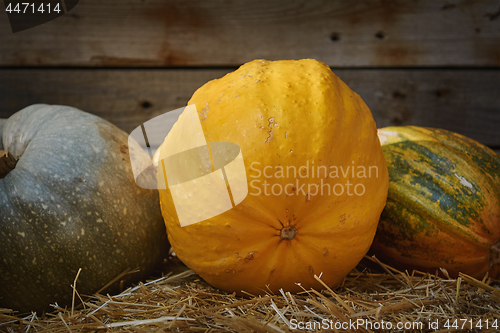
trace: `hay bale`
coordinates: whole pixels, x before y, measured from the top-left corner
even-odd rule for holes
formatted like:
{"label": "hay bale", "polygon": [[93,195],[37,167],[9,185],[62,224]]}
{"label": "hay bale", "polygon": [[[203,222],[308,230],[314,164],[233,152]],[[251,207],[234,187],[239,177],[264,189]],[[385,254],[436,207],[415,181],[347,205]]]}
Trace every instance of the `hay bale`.
{"label": "hay bale", "polygon": [[[305,290],[297,295],[286,292],[243,298],[216,289],[207,284],[192,271],[185,268],[178,274],[170,273],[160,278],[140,284],[114,296],[97,294],[86,300],[75,291],[75,305],[70,308],[62,308],[55,304],[54,312],[45,314],[16,314],[7,309],[0,309],[0,332],[162,332],[166,331],[223,332],[282,332],[305,331],[314,332],[325,331],[346,332],[355,330],[361,332],[383,331],[426,332],[430,331],[445,332],[449,331],[494,332],[500,324],[500,290],[497,283],[486,276],[481,282],[462,273],[458,279],[451,279],[445,269],[432,274],[415,271],[411,273],[399,271],[380,262],[374,257],[367,257],[346,277],[341,287],[334,291],[325,285],[325,291]],[[372,264],[378,264],[379,272]],[[319,282],[322,276],[317,276]]]}

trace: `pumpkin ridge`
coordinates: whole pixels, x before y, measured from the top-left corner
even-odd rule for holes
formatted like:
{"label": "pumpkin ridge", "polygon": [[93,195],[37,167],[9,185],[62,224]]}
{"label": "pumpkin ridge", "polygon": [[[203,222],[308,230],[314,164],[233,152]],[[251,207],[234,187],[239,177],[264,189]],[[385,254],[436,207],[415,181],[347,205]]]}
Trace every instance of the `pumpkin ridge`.
{"label": "pumpkin ridge", "polygon": [[[478,160],[477,154],[472,154],[464,149],[460,149],[456,143],[453,145],[450,144],[451,140],[446,142],[447,144],[445,147],[455,154],[455,158],[459,159],[465,163],[463,164],[475,165],[482,172],[481,176],[489,178],[491,181],[500,182],[500,178],[498,175],[498,170],[500,170],[500,156],[486,146],[481,147],[475,142],[460,134],[454,132],[454,136],[462,145],[473,145],[474,149],[483,153],[488,157],[488,161],[484,161],[482,158]],[[497,188],[497,197],[500,197],[500,188]],[[471,172],[471,170],[463,170],[466,172]]]}
{"label": "pumpkin ridge", "polygon": [[[414,165],[407,162],[403,165],[397,164],[393,158],[388,159],[395,167],[391,172],[391,176],[394,181],[390,185],[391,191],[396,191],[396,186],[404,197],[404,192],[412,193],[421,200],[426,200],[422,205],[422,211],[428,211],[428,207],[439,205],[440,209],[433,211],[433,214],[441,214],[441,220],[445,223],[449,218],[444,218],[446,214],[451,214],[459,224],[469,224],[473,221],[482,225],[485,223],[480,219],[485,210],[480,205],[485,199],[484,195],[480,187],[476,185],[474,179],[482,177],[478,174],[472,174],[463,169],[462,165],[468,165],[472,162],[463,158],[457,163],[445,174],[442,173],[439,163],[430,167],[424,159],[417,160],[420,164],[413,175],[411,172]],[[409,153],[402,153],[406,150],[417,151],[422,151],[421,146],[404,144],[401,147],[391,144],[386,146],[384,151],[391,150],[393,157],[400,151],[401,160],[408,161]],[[457,194],[457,189],[456,178],[460,179],[461,174],[471,175],[467,178],[472,181],[474,193],[472,195],[466,194]],[[445,198],[439,197],[434,202],[433,198],[422,197],[423,191],[434,196],[437,193],[441,194],[445,193],[449,196]],[[472,198],[475,204],[469,204],[466,206],[456,206],[450,207],[447,202],[461,204],[462,201],[470,201]],[[442,154],[446,156],[450,156],[455,154],[455,150],[443,147]],[[488,237],[486,233],[482,232],[476,228],[476,233],[481,233],[480,238]],[[464,197],[457,202],[457,195]],[[413,154],[414,158],[421,158],[417,154]],[[459,184],[461,193],[464,186]],[[416,184],[421,184],[421,187],[415,187]],[[416,204],[415,200],[408,204]],[[411,181],[406,180],[411,176]],[[454,181],[455,184],[449,183]]]}
{"label": "pumpkin ridge", "polygon": [[402,204],[407,193],[414,189],[412,186],[407,185],[405,186],[399,186],[396,188],[391,188],[391,199],[398,205],[406,207],[413,207],[412,211],[417,214],[419,214],[426,219],[429,224],[433,225],[436,229],[450,233],[472,245],[477,246],[477,241],[479,241],[483,244],[487,244],[490,242],[487,237],[476,234],[471,234],[469,229],[460,223],[456,223],[450,222],[445,212],[435,211],[430,212],[428,208],[430,203],[426,202],[420,202],[416,200],[409,203]]}
{"label": "pumpkin ridge", "polygon": [[[430,248],[428,252],[423,248],[419,248],[419,253],[416,254],[415,251],[402,252],[400,246],[392,247],[379,243],[372,248],[377,251],[377,257],[383,260],[390,262],[394,260],[394,258],[398,258],[398,262],[392,264],[401,269],[416,269],[434,272],[444,265],[450,274],[457,275],[459,271],[478,277],[483,278],[483,276],[478,276],[478,272],[482,270],[484,273],[488,268],[489,256],[484,255],[480,256],[468,255],[468,253],[459,253],[452,259],[447,258],[445,253],[436,253],[435,248]],[[476,269],[465,271],[459,268],[459,267],[465,265]],[[410,247],[412,243],[408,243],[407,246]]]}
{"label": "pumpkin ridge", "polygon": [[[484,146],[473,140],[463,135],[445,130],[425,127],[411,126],[405,126],[403,130],[397,127],[386,127],[380,131],[385,132],[397,131],[398,136],[405,141],[432,141],[440,144],[445,143],[443,149],[447,149],[448,153],[454,153],[456,158],[460,158],[464,162],[469,164],[472,163],[481,169],[484,175],[494,181],[500,182],[500,177],[497,171],[500,170],[500,156],[488,147]],[[482,152],[490,158],[488,163],[493,165],[489,168],[485,168],[484,162],[480,156],[482,154],[471,154],[469,150],[464,149],[462,145],[467,145],[472,146],[475,151]],[[421,140],[423,135],[429,140]],[[500,193],[500,189],[497,191]]]}
{"label": "pumpkin ridge", "polygon": [[[278,262],[280,258],[280,246],[281,242],[276,240],[278,239],[273,237],[256,244],[251,245],[244,249],[241,248],[237,258],[233,252],[233,255],[221,256],[219,259],[211,261],[204,260],[200,263],[189,267],[194,270],[201,269],[203,273],[198,274],[203,278],[211,277],[211,281],[215,277],[213,267],[233,267],[236,273],[244,273],[247,265],[259,265],[260,269],[257,270],[263,273],[268,271],[273,262]],[[221,289],[225,290],[224,285],[225,280],[217,278],[213,285]],[[205,267],[211,267],[210,272],[206,273]],[[253,258],[257,255],[259,260]],[[245,291],[252,292],[251,290],[247,290]]]}
{"label": "pumpkin ridge", "polygon": [[[323,251],[319,252],[314,251],[312,247],[308,246],[304,239],[298,239],[295,243],[291,245],[294,251],[301,261],[305,263],[310,267],[308,273],[311,279],[309,283],[313,283],[309,286],[319,288],[320,284],[314,279],[314,275],[320,276],[324,278],[327,275],[331,273],[326,270],[322,271],[317,271],[318,267],[325,267],[324,262],[327,261],[332,262],[327,265],[332,265],[336,257],[332,255],[330,256],[325,256]],[[337,269],[341,267],[345,269],[347,265],[351,271],[356,265],[351,263],[347,260],[340,260],[336,262],[336,267]],[[365,249],[360,249],[357,254],[360,260],[369,248],[368,244]],[[350,253],[350,258],[354,255]],[[341,255],[345,255],[343,252]]]}
{"label": "pumpkin ridge", "polygon": [[[257,251],[260,252],[266,250],[274,244],[278,244],[279,234],[276,234],[275,237],[263,238],[260,242],[249,244],[246,247],[239,249],[239,255],[243,255],[245,253],[249,253]],[[225,255],[221,255],[221,253],[212,251],[213,253],[212,257],[217,257],[218,259],[211,260],[207,257],[203,257],[201,265],[212,266],[216,266],[229,258],[233,259],[234,253],[229,253],[232,251],[224,251],[228,253]],[[182,262],[182,257],[186,254],[183,250],[176,252],[177,255]],[[177,244],[173,238],[171,244],[175,244],[178,249],[182,249],[182,247]],[[193,261],[191,262],[196,262],[196,266],[201,264],[197,261]],[[212,237],[217,237],[215,233]],[[223,234],[225,232],[220,232]]]}
{"label": "pumpkin ridge", "polygon": [[[440,232],[447,232],[449,236],[455,240],[460,240],[463,242],[468,244],[470,250],[463,256],[468,257],[469,252],[473,250],[476,252],[480,251],[484,251],[490,248],[483,243],[474,243],[472,239],[463,237],[459,234],[456,234],[451,231],[439,228],[434,222],[434,220],[423,219],[427,224],[421,225],[415,224],[417,221],[409,221],[396,220],[394,218],[395,214],[399,215],[400,213],[389,214],[386,210],[382,215],[380,220],[382,224],[395,223],[399,223],[402,225],[408,224],[408,229],[411,230],[409,234],[402,234],[402,230],[398,227],[396,230],[388,229],[380,226],[379,231],[377,236],[381,243],[389,244],[396,240],[400,242],[410,242],[417,241],[417,239],[424,237],[431,237],[430,232],[437,237]],[[409,256],[414,252],[408,244],[408,250],[403,250],[396,245],[394,248]],[[428,231],[432,226],[435,231]],[[441,242],[450,242],[446,239]],[[415,254],[416,258],[421,254]],[[388,210],[392,210],[395,208],[388,208]],[[393,247],[388,245],[386,247],[388,248]],[[375,249],[378,245],[374,245]]]}
{"label": "pumpkin ridge", "polygon": [[[304,244],[299,235],[296,238],[290,241],[281,241],[277,243],[277,247],[272,255],[272,260],[269,260],[268,268],[276,267],[276,270],[271,270],[269,275],[266,279],[266,285],[273,287],[273,280],[283,280],[287,281],[286,290],[294,292],[303,290],[303,288],[308,288],[314,285],[318,288],[318,283],[313,278],[312,273],[309,272],[313,266],[317,266],[308,259],[312,257],[307,246]],[[300,264],[302,268],[305,263],[309,268],[306,279],[304,279],[304,271],[297,272],[292,263]],[[267,289],[262,291],[269,292]]]}
{"label": "pumpkin ridge", "polygon": [[[282,261],[284,256],[289,256],[294,249],[290,247],[292,242],[285,242],[280,238],[275,244],[275,248],[268,252],[267,260],[266,260],[264,265],[265,267],[265,272],[269,271],[269,274],[266,279],[266,284],[270,284],[272,281],[272,279],[275,279],[277,274],[283,274],[283,267],[280,267],[279,263]],[[297,240],[294,241],[297,242]]]}

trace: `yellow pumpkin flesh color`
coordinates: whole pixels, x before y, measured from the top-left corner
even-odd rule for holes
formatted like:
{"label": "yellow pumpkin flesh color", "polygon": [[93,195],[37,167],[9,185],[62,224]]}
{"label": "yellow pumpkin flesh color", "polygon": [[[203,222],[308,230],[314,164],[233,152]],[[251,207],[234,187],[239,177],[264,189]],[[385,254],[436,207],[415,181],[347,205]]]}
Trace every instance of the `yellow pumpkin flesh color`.
{"label": "yellow pumpkin flesh color", "polygon": [[[377,135],[377,129],[370,111],[363,101],[324,64],[313,59],[295,61],[276,61],[254,60],[220,79],[210,81],[195,92],[188,104],[195,104],[207,142],[232,142],[240,146],[245,164],[249,193],[241,203],[232,209],[207,220],[184,227],[180,226],[169,190],[160,190],[161,206],[171,244],[178,257],[210,284],[221,289],[241,294],[241,290],[254,294],[283,290],[294,292],[309,288],[324,288],[313,276],[318,275],[329,286],[338,286],[350,270],[354,268],[368,250],[376,232],[378,220],[386,201],[388,186],[388,172]],[[333,186],[337,183],[363,184],[364,195],[349,195],[345,189],[342,195],[324,193],[315,195],[307,190],[309,184],[322,184]],[[341,171],[339,178],[327,177],[323,170],[320,177],[310,175],[319,166],[326,166],[330,175],[331,166],[355,167],[354,178],[351,168],[344,179]],[[305,176],[305,166],[309,166],[309,177],[293,176],[292,170],[286,178],[286,170],[300,169]],[[192,210],[198,212],[215,209],[201,205],[193,205]],[[366,177],[357,177],[360,167],[366,169]],[[299,181],[299,188],[285,185]],[[281,167],[285,177],[275,176]],[[273,184],[276,193],[283,188],[280,195],[272,195]],[[163,146],[158,151],[161,160]],[[354,194],[354,185],[349,191]],[[372,174],[368,177],[369,166]]]}

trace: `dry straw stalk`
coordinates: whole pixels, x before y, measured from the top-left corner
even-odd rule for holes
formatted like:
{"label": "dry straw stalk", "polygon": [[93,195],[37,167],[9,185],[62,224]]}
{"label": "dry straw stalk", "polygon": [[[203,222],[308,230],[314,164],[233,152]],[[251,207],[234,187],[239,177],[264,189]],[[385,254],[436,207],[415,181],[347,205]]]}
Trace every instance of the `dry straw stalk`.
{"label": "dry straw stalk", "polygon": [[[457,279],[450,278],[445,270],[431,274],[415,271],[411,273],[399,271],[382,263],[373,257],[365,257],[364,261],[347,276],[342,286],[334,291],[325,285],[325,291],[305,290],[297,295],[282,291],[278,294],[243,298],[215,289],[207,284],[193,272],[187,269],[179,274],[170,274],[158,279],[140,284],[114,296],[97,294],[82,303],[79,297],[75,298],[76,307],[64,308],[54,305],[54,312],[45,314],[17,314],[7,309],[0,309],[0,332],[9,332],[184,332],[342,332],[353,331],[352,323],[366,323],[355,327],[357,332],[440,332],[457,331],[480,332],[498,332],[500,327],[500,295],[499,282],[486,278],[480,281],[464,274]],[[379,273],[373,267],[373,262],[382,268]],[[396,328],[398,323],[405,325],[400,329]],[[494,327],[496,321],[498,328]]]}

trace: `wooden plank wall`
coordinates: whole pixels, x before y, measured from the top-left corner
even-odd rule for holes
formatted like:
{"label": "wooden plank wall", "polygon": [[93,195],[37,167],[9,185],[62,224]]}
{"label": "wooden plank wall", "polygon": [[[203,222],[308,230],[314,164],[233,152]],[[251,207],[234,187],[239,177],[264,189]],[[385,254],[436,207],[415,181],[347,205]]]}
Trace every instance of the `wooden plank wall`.
{"label": "wooden plank wall", "polygon": [[496,149],[500,149],[500,2],[496,0],[364,0],[360,1],[274,0],[221,1],[141,0],[82,0],[73,10],[58,19],[22,32],[12,33],[5,13],[0,13],[0,117],[6,117],[32,103],[66,104],[97,114],[113,122],[128,132],[151,117],[185,105],[192,93],[207,81],[221,76],[245,62],[258,58],[271,60],[284,59],[314,58],[327,63],[340,78],[361,95],[372,111],[379,127],[410,124],[445,128],[467,135]]}

